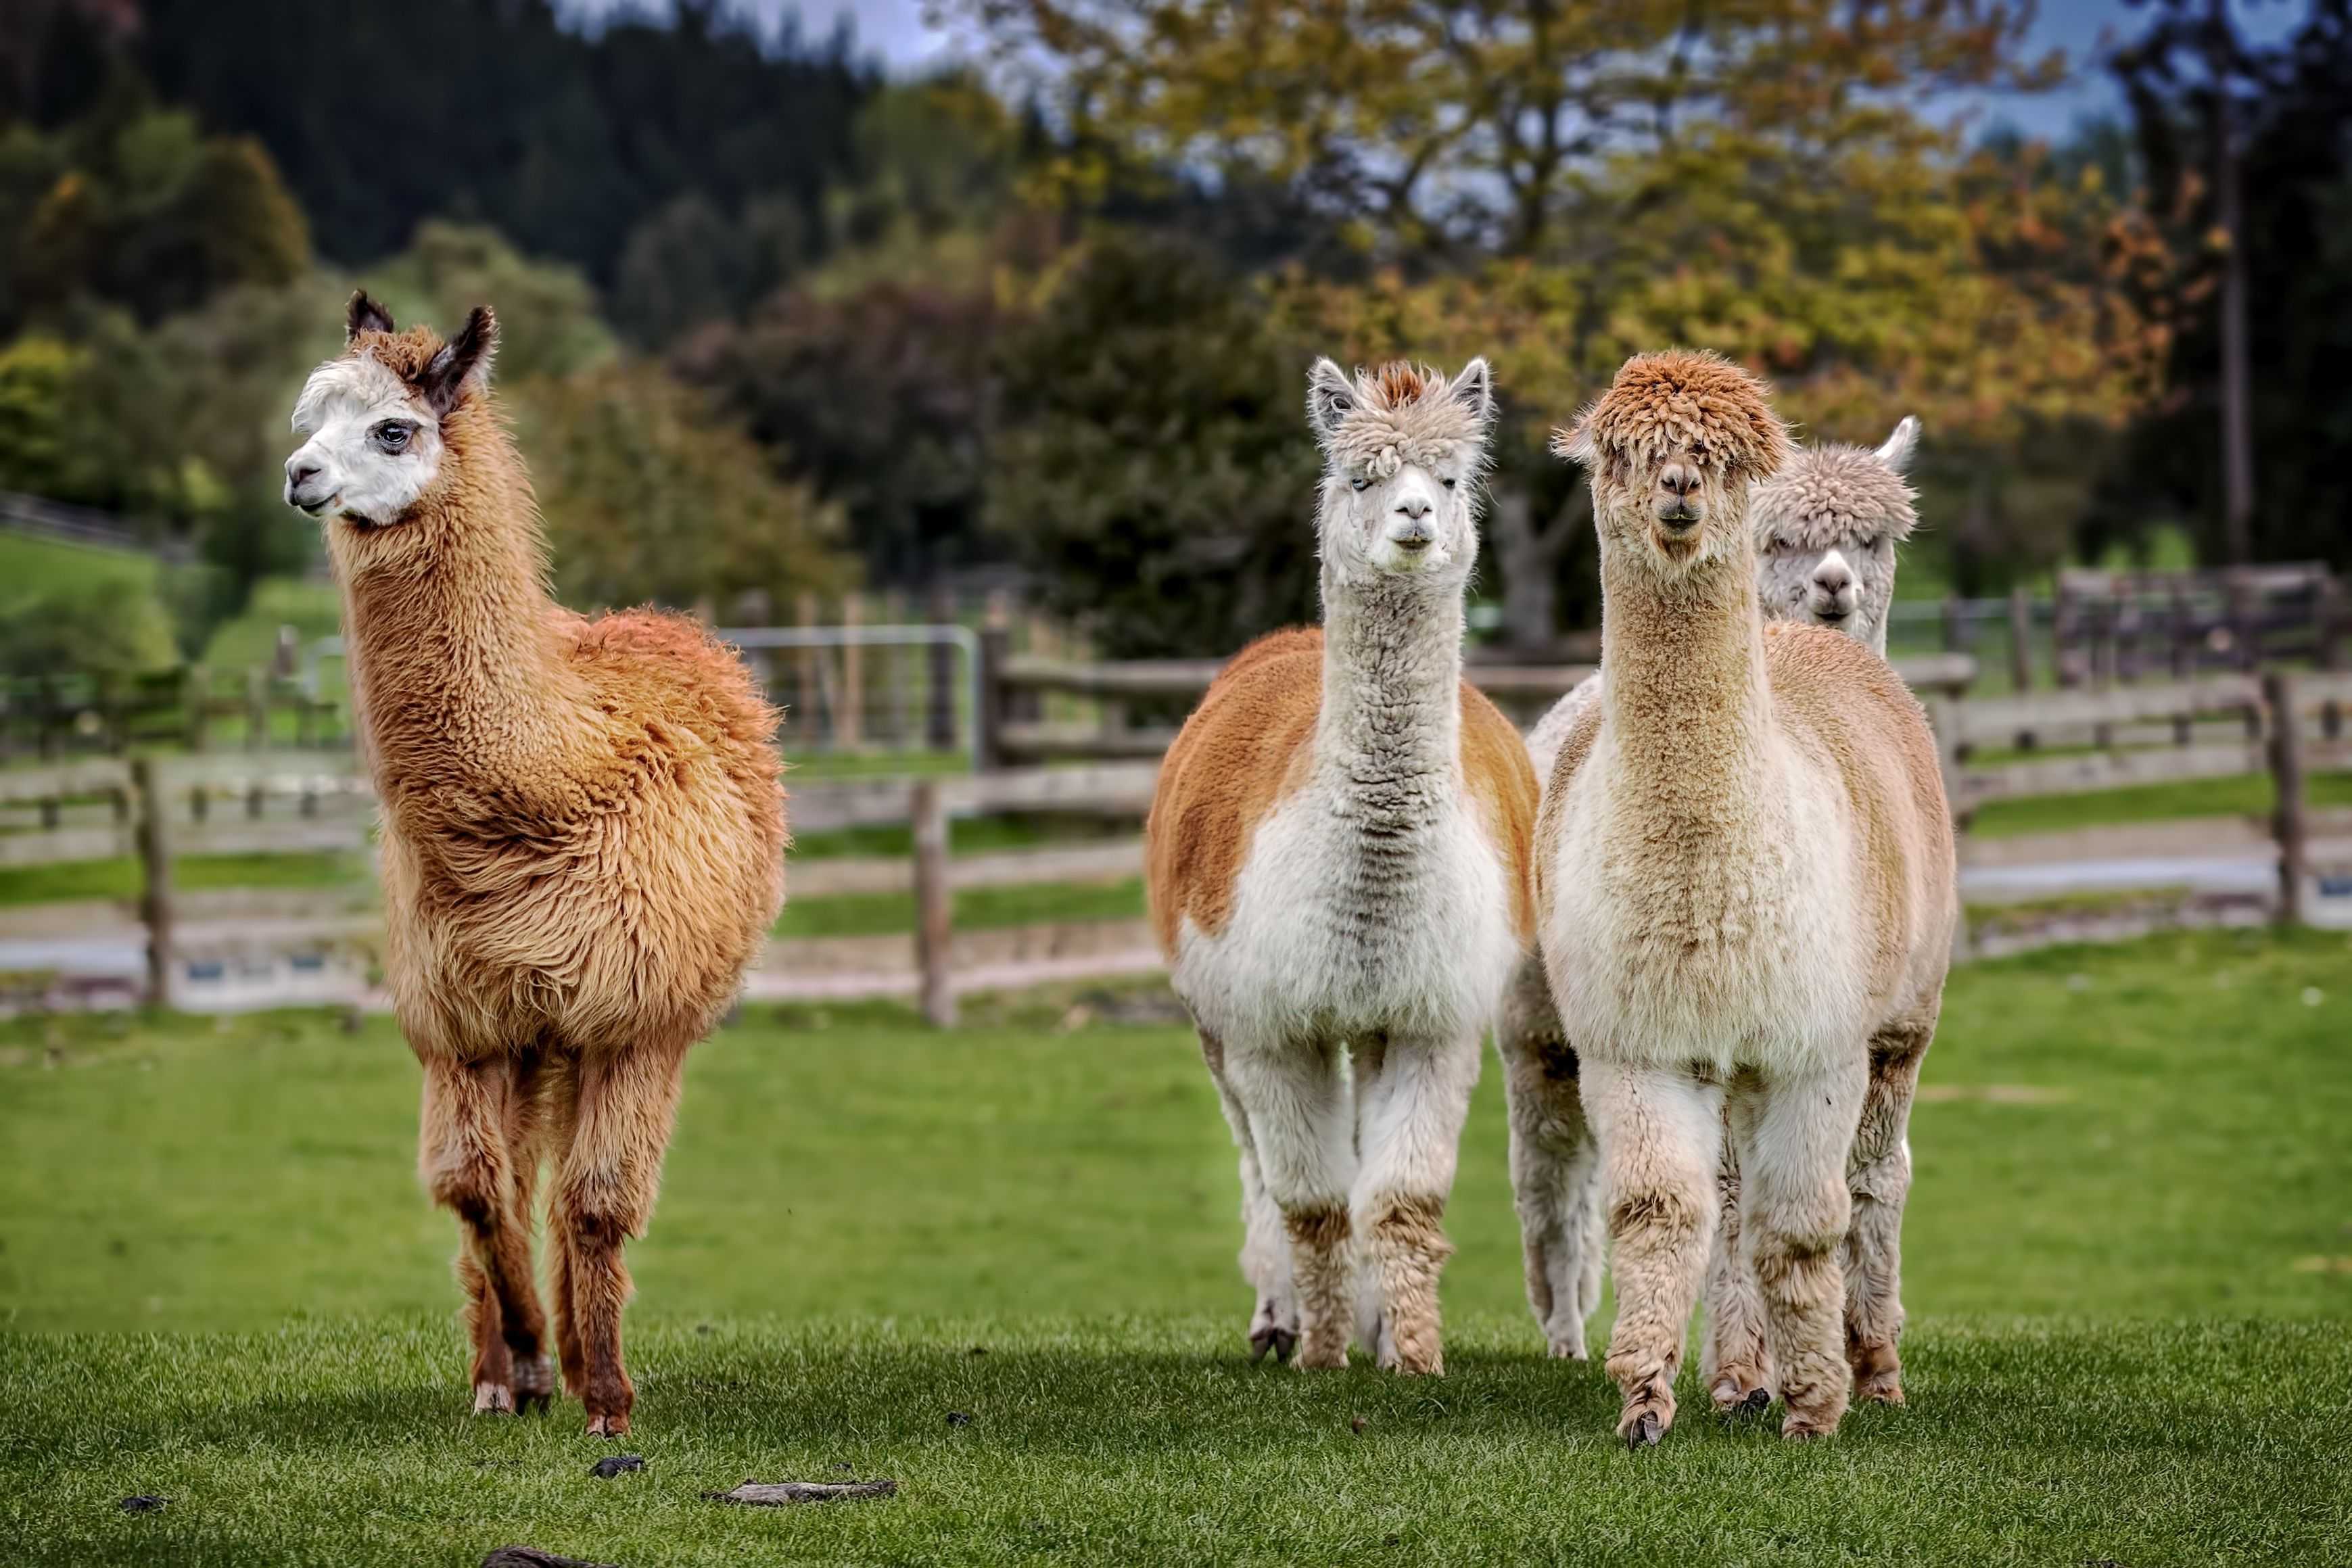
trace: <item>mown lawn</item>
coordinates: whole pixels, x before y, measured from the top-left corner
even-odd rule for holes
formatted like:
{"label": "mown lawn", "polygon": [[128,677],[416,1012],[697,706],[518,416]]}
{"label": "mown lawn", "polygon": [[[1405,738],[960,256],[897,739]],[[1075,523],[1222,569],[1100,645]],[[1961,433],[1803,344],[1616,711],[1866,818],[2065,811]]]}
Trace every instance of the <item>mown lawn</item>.
{"label": "mown lawn", "polygon": [[[415,1071],[384,1025],[348,1037],[317,1017],[26,1021],[0,1026],[0,1531],[24,1563],[467,1563],[517,1540],[600,1563],[1335,1562],[2249,1563],[2340,1562],[2352,1521],[2352,946],[2338,936],[2198,935],[1984,965],[1956,977],[1912,1136],[1919,1174],[1906,1236],[1911,1407],[1859,1414],[1833,1443],[1801,1448],[1690,1412],[1661,1451],[1629,1457],[1608,1440],[1615,1398],[1596,1369],[1548,1364],[1521,1301],[1496,1072],[1480,1085],[1450,1221],[1450,1376],[1412,1385],[1361,1369],[1314,1378],[1245,1363],[1231,1150],[1185,1030],[1098,1023],[1067,994],[971,1009],[982,1026],[937,1034],[884,1008],[757,1009],[697,1055],[654,1233],[634,1249],[641,1473],[599,1482],[573,1406],[546,1419],[470,1420],[447,1260],[455,1237],[410,1176]],[[761,1513],[702,1501],[740,1479],[896,1478],[897,1500]],[[122,1513],[131,1494],[170,1498],[160,1513]]]}
{"label": "mown lawn", "polygon": [[[2267,818],[2276,810],[2276,790],[2269,774],[2254,774],[2075,794],[2035,797],[1990,802],[1979,808],[1970,821],[1969,832],[1985,837],[2003,837],[2073,831],[2076,829],[2217,816]],[[2352,806],[2352,773],[2316,773],[2305,778],[2305,802],[2313,809]]]}

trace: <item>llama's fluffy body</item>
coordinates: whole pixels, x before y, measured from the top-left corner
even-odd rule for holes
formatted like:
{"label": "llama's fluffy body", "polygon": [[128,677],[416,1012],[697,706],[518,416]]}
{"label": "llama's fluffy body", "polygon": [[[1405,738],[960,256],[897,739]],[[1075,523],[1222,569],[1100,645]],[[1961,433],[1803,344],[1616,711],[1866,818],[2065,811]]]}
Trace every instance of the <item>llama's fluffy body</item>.
{"label": "llama's fluffy body", "polygon": [[478,1409],[510,1409],[550,1394],[531,1258],[532,1190],[542,1160],[553,1162],[554,1328],[565,1385],[586,1402],[592,1432],[625,1432],[633,1393],[620,1360],[620,1312],[629,1289],[620,1248],[649,1218],[686,1052],[728,1007],[782,900],[785,830],[773,712],[738,660],[689,621],[641,612],[586,621],[547,599],[540,530],[529,484],[486,385],[493,329],[485,311],[450,345],[421,329],[400,333],[363,297],[354,301],[349,351],[314,374],[297,418],[310,439],[289,464],[289,499],[327,521],[364,747],[382,807],[388,985],[404,1030],[426,1074],[420,1167],[430,1189],[467,1228],[460,1270],[471,1301]]}
{"label": "llama's fluffy body", "polygon": [[[1788,455],[1764,392],[1744,371],[1706,355],[1637,357],[1565,444],[1591,469],[1601,556],[1606,685],[1565,736],[1544,792],[1536,847],[1538,938],[1559,1018],[1580,1061],[1583,1105],[1598,1135],[1621,1304],[1608,1364],[1626,1399],[1620,1432],[1654,1442],[1673,1417],[1672,1382],[1706,1262],[1725,1114],[1742,1170],[1740,1261],[1756,1280],[1792,1437],[1833,1430],[1854,1380],[1895,1398],[1895,1237],[1908,1171],[1900,1135],[1911,1082],[1934,1026],[1957,909],[1952,841],[1935,747],[1916,703],[1882,660],[1847,636],[1761,622],[1746,497]],[[1848,1302],[1841,1249],[1865,1291]]]}
{"label": "llama's fluffy body", "polygon": [[1252,1341],[1314,1366],[1344,1364],[1352,1254],[1362,1269],[1360,1331],[1383,1364],[1428,1373],[1443,1368],[1435,1284],[1447,1248],[1440,1226],[1485,1028],[1528,936],[1528,846],[1537,793],[1521,743],[1505,717],[1461,678],[1462,595],[1476,547],[1470,497],[1488,422],[1484,365],[1452,382],[1397,367],[1351,382],[1325,362],[1311,382],[1310,413],[1329,457],[1320,510],[1326,628],[1261,639],[1223,671],[1166,757],[1147,830],[1147,871],[1156,925],[1242,1151],[1246,1273],[1257,1293]]}

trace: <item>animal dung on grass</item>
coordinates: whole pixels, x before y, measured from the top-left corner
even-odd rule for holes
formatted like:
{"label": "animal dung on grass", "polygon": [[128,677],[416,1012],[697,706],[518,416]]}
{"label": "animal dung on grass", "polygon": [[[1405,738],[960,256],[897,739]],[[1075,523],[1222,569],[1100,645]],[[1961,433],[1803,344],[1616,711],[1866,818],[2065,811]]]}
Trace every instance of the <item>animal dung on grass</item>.
{"label": "animal dung on grass", "polygon": [[494,1550],[485,1557],[479,1568],[613,1568],[613,1566],[562,1556],[521,1545],[510,1545]]}
{"label": "animal dung on grass", "polygon": [[141,1514],[162,1511],[168,1504],[168,1499],[153,1495],[134,1495],[122,1498],[118,1505],[125,1513]]}
{"label": "animal dung on grass", "polygon": [[591,1468],[590,1474],[594,1478],[610,1479],[625,1473],[644,1470],[646,1462],[641,1456],[631,1454],[622,1454],[603,1457]]}
{"label": "animal dung on grass", "polygon": [[730,1491],[703,1493],[706,1500],[744,1506],[776,1507],[804,1503],[890,1498],[898,1490],[895,1479],[881,1479],[857,1482],[803,1482],[758,1483],[748,1479]]}

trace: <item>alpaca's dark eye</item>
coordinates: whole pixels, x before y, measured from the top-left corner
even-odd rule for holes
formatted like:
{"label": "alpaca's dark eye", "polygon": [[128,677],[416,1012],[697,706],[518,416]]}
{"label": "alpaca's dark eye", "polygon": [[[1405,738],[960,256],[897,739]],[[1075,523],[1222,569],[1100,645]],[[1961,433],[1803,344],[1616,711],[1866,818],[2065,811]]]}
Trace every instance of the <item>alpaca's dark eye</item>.
{"label": "alpaca's dark eye", "polygon": [[1442,482],[1444,487],[1450,490],[1456,487],[1457,480],[1454,477],[1444,477]]}
{"label": "alpaca's dark eye", "polygon": [[416,429],[415,425],[407,422],[395,420],[380,423],[371,433],[372,438],[380,449],[389,454],[398,454],[407,447]]}
{"label": "alpaca's dark eye", "polygon": [[1873,551],[1878,547],[1879,539],[1875,535],[1861,541],[1860,548],[1864,552]]}
{"label": "alpaca's dark eye", "polygon": [[1352,481],[1352,488],[1359,492],[1366,490],[1371,486],[1371,480],[1367,477],[1358,477]]}

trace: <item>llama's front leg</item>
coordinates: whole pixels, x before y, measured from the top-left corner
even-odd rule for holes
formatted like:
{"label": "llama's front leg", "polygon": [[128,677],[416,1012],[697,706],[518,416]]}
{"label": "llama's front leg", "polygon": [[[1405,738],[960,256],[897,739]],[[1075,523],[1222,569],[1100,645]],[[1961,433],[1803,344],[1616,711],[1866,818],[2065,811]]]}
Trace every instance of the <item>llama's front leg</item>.
{"label": "llama's front leg", "polygon": [[1839,1255],[1845,1240],[1852,1207],[1844,1174],[1864,1101],[1867,1074],[1862,1051],[1831,1067],[1769,1075],[1759,1089],[1732,1097],[1732,1129],[1739,1145],[1743,1235],[1764,1307],[1767,1335],[1780,1395],[1787,1406],[1783,1436],[1801,1438],[1833,1434],[1848,1405],[1850,1376],[1841,1332],[1846,1292]]}
{"label": "llama's front leg", "polygon": [[1605,1364],[1623,1398],[1618,1434],[1632,1447],[1655,1444],[1672,1425],[1676,1406],[1673,1387],[1706,1259],[1715,1210],[1717,1149],[1721,1135],[1721,1091],[1682,1071],[1595,1061],[1588,1056],[1582,1064],[1584,1103],[1601,1143],[1618,1297],[1617,1316]]}
{"label": "llama's front leg", "polygon": [[1298,1306],[1300,1330],[1295,1364],[1308,1369],[1345,1367],[1350,1315],[1349,1189],[1355,1162],[1349,1088],[1335,1041],[1293,1040],[1231,1046],[1224,1058],[1228,1078],[1249,1126],[1263,1186],[1278,1212],[1289,1243],[1291,1274]]}
{"label": "llama's front leg", "polygon": [[1725,1415],[1761,1414],[1771,1403],[1771,1370],[1762,1299],[1756,1282],[1753,1259],[1744,1244],[1739,1215],[1741,1184],[1737,1145],[1727,1131],[1718,1172],[1717,1230],[1711,1251],[1705,1293],[1706,1330],[1702,1343],[1701,1374],[1717,1411]]}
{"label": "llama's front leg", "polygon": [[510,1144],[509,1127],[516,1085],[513,1063],[505,1056],[463,1062],[430,1051],[420,1055],[424,1069],[419,1161],[420,1176],[435,1200],[457,1215],[464,1235],[457,1270],[467,1293],[474,1408],[478,1415],[516,1411],[519,1371],[544,1373],[542,1340],[546,1323],[533,1281],[530,1226],[519,1167],[530,1155]]}
{"label": "llama's front leg", "polygon": [[1897,1343],[1905,1317],[1900,1296],[1900,1229],[1912,1173],[1906,1127],[1923,1060],[1933,1036],[1934,1016],[1887,1028],[1872,1040],[1869,1082],[1847,1174],[1853,1213],[1844,1251],[1846,1351],[1857,1400],[1894,1405],[1905,1403]]}
{"label": "llama's front leg", "polygon": [[588,1435],[612,1437],[628,1432],[635,1390],[624,1365],[621,1324],[631,1285],[622,1252],[628,1238],[642,1235],[654,1204],[680,1085],[684,1048],[630,1047],[610,1055],[583,1057],[576,1065],[575,1123],[562,1160],[553,1205],[553,1226],[562,1235],[570,1287],[563,1333],[576,1337],[580,1366],[577,1388],[586,1408]]}
{"label": "llama's front leg", "polygon": [[1244,1238],[1239,1265],[1256,1295],[1248,1334],[1255,1361],[1272,1352],[1277,1359],[1286,1361],[1298,1344],[1301,1318],[1291,1270],[1291,1249],[1281,1214],[1265,1187],[1246,1113],[1226,1073],[1223,1042],[1207,1030],[1199,1030],[1200,1044],[1238,1149]]}
{"label": "llama's front leg", "polygon": [[1586,1325],[1599,1301],[1605,1253],[1601,1205],[1600,1153],[1582,1103],[1577,1056],[1564,1034],[1539,961],[1524,960],[1497,1021],[1496,1043],[1505,1071],[1510,1141],[1509,1155],[1516,1206],[1521,1226],[1526,1281],[1529,1301],[1552,1357],[1586,1361]]}
{"label": "llama's front leg", "polygon": [[1358,1051],[1356,1089],[1360,1162],[1349,1203],[1370,1287],[1379,1307],[1379,1364],[1409,1374],[1439,1375],[1444,1370],[1438,1281],[1453,1248],[1442,1230],[1443,1215],[1456,1171],[1459,1141],[1480,1064],[1480,1031],[1454,1039],[1394,1035]]}

